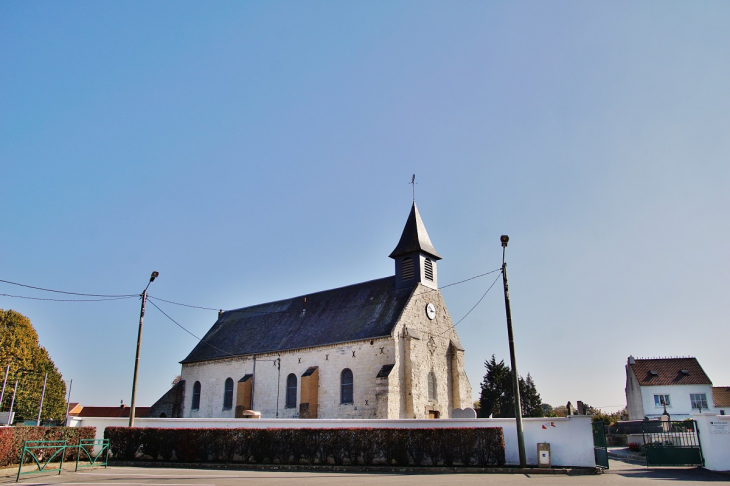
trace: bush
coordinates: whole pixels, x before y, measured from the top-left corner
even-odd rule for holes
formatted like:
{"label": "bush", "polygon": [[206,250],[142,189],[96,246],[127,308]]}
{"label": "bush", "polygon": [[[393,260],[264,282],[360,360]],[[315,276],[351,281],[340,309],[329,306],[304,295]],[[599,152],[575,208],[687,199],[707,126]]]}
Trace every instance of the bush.
{"label": "bush", "polygon": [[114,459],[129,460],[142,459],[169,460],[174,457],[181,462],[231,462],[235,458],[244,462],[291,464],[325,464],[331,461],[338,465],[347,463],[371,465],[379,459],[386,464],[402,466],[427,464],[501,466],[505,463],[504,439],[502,428],[451,428],[411,429],[384,428],[300,429],[172,429],[107,427],[104,438],[109,438]]}
{"label": "bush", "polygon": [[[24,442],[28,440],[46,440],[50,441],[65,440],[68,445],[78,445],[80,439],[91,439],[95,437],[96,429],[92,427],[20,427],[0,427],[0,468],[19,464],[20,456]],[[64,461],[76,460],[78,449],[66,449]],[[36,456],[42,453],[46,458],[57,450],[50,447],[48,450],[43,449],[34,452]]]}
{"label": "bush", "polygon": [[632,442],[628,444],[629,451],[630,450],[636,452],[640,452],[642,448],[640,444],[636,442]]}

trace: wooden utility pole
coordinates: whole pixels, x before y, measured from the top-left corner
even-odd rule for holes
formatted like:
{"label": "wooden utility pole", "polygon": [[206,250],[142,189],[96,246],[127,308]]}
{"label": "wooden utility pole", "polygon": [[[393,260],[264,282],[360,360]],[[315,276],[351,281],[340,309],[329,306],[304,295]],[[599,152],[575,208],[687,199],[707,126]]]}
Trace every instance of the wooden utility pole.
{"label": "wooden utility pole", "polygon": [[136,352],[136,357],[134,371],[133,383],[129,424],[129,428],[134,426],[136,399],[136,391],[138,375],[138,368],[140,356],[141,340],[145,310],[145,306],[147,298],[147,291],[151,283],[159,276],[159,272],[155,271],[151,275],[149,282],[141,295],[142,299],[137,341]]}
{"label": "wooden utility pole", "polygon": [[515,351],[511,312],[507,274],[507,266],[505,260],[505,250],[510,237],[502,234],[501,239],[503,250],[503,260],[502,271],[504,291],[505,304],[510,356],[511,362],[515,413],[517,432],[520,467],[526,467],[526,458],[522,418],[520,393],[519,388],[519,377],[517,369]]}

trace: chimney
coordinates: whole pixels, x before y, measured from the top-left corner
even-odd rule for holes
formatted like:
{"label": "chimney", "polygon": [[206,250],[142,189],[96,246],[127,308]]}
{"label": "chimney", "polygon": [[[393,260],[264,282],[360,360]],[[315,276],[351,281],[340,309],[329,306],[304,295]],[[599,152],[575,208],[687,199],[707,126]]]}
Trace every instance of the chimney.
{"label": "chimney", "polygon": [[630,365],[634,365],[635,363],[635,359],[631,354],[628,358],[628,364]]}

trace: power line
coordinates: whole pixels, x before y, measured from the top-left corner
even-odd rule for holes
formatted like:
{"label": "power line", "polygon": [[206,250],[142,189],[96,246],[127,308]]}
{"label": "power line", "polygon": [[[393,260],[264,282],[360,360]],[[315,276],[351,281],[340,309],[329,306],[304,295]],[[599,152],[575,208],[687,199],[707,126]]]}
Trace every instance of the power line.
{"label": "power line", "polygon": [[176,305],[206,310],[218,311],[219,309],[207,307],[191,305],[172,301],[159,298],[148,295],[148,299],[155,299],[164,302]]}
{"label": "power line", "polygon": [[[494,270],[459,281],[442,286],[437,289],[426,288],[421,292],[413,295],[415,296],[430,292],[435,292],[442,289],[460,284],[497,272],[501,271],[501,267]],[[148,295],[148,299],[154,299],[175,305],[205,310],[218,311],[222,309],[218,308],[214,308],[194,305],[176,302]],[[290,312],[288,311],[263,311],[247,310],[243,309],[231,309],[240,312],[247,312],[259,314],[276,314]],[[379,303],[369,303],[362,306],[358,305],[354,306],[348,306],[342,308],[362,307],[372,305],[376,305]],[[409,290],[407,289],[399,289],[402,290]]]}
{"label": "power line", "polygon": [[443,289],[452,286],[467,282],[468,281],[493,273],[501,271],[501,267],[497,269],[493,270],[473,277],[453,283],[440,287],[440,289]]}
{"label": "power line", "polygon": [[[66,302],[94,302],[103,301],[120,300],[134,298],[138,297],[137,295],[123,296],[105,298],[93,299],[63,299],[43,298],[24,296],[15,295],[0,293],[0,296],[25,299],[45,301]],[[78,295],[84,295],[83,293]]]}
{"label": "power line", "polygon": [[209,343],[204,341],[199,337],[180,324],[174,319],[166,313],[153,302],[149,301],[152,305],[156,308],[164,315],[175,324],[189,334],[195,338],[199,341],[213,348],[226,354],[231,356],[235,356],[235,355],[227,351],[221,349]]}
{"label": "power line", "polygon": [[493,287],[499,279],[501,275],[501,274],[497,276],[497,277],[482,296],[472,308],[456,323],[454,324],[454,328],[455,327],[465,319],[481,302],[487,294]]}
{"label": "power line", "polygon": [[[486,291],[480,298],[477,302],[462,318],[453,325],[454,328],[466,318],[481,302],[483,300],[499,279],[501,275],[501,272],[497,277],[492,283]],[[417,326],[410,326],[408,327],[426,333],[431,334],[431,331]],[[451,328],[448,328],[440,333],[431,335],[434,337],[439,337],[451,331]],[[494,271],[486,273],[494,273]]]}
{"label": "power line", "polygon": [[23,287],[49,292],[59,293],[63,294],[83,296],[96,297],[114,297],[118,298],[127,297],[136,297],[138,294],[124,294],[120,295],[98,294],[78,293],[74,292],[64,291],[42,288],[10,281],[0,279],[0,282]]}

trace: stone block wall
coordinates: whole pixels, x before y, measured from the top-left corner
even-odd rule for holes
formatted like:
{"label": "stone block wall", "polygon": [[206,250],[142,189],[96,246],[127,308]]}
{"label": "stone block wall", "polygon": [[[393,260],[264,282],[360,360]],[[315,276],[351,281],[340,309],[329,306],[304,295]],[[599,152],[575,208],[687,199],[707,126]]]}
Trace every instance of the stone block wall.
{"label": "stone block wall", "polygon": [[[377,418],[376,377],[382,366],[394,363],[394,348],[392,338],[386,338],[283,352],[278,354],[260,355],[256,357],[256,370],[253,385],[253,409],[261,412],[263,418],[277,417],[277,398],[278,397],[278,418],[295,418],[299,416],[299,406],[301,399],[302,374],[310,367],[318,367],[319,382],[317,412],[318,418]],[[191,388],[196,381],[201,381],[201,392],[200,409],[191,410],[192,394],[186,397],[184,416],[194,418],[217,417],[222,418],[233,417],[236,403],[232,409],[223,409],[224,382],[229,376],[236,382],[247,373],[254,373],[252,357],[244,357],[183,365],[182,375]],[[342,371],[348,367],[353,373],[353,404],[340,404],[340,378]],[[285,408],[286,378],[291,372],[297,376],[297,407]]]}
{"label": "stone block wall", "polygon": [[[471,388],[464,370],[464,353],[440,291],[419,285],[414,288],[412,296],[395,330],[397,338],[398,372],[401,389],[406,391],[401,395],[402,403],[399,418],[429,418],[429,412],[437,412],[441,418],[449,418],[453,409],[471,406]],[[436,396],[434,400],[428,397],[428,376],[431,371],[435,374]],[[430,303],[436,307],[436,317],[432,320],[427,317],[426,306]]]}

